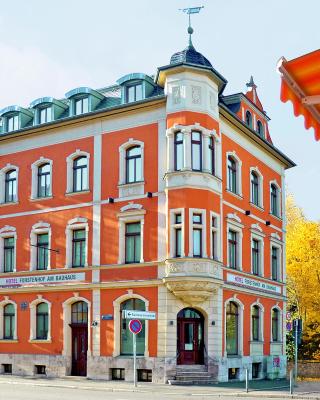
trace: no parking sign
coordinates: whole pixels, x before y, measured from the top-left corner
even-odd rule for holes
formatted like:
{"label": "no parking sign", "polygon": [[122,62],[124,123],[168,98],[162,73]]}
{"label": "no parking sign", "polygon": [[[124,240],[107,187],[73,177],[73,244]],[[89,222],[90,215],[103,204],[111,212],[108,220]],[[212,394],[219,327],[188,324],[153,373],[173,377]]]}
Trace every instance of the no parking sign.
{"label": "no parking sign", "polygon": [[129,325],[129,329],[133,334],[137,334],[141,332],[142,328],[142,324],[139,320],[135,319],[134,320],[130,320]]}

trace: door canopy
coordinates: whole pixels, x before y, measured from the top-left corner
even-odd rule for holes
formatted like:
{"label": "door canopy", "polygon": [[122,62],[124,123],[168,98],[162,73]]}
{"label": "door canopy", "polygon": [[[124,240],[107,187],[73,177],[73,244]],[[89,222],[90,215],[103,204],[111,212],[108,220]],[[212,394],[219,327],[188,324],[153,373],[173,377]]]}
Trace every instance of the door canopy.
{"label": "door canopy", "polygon": [[320,49],[313,52],[289,61],[281,57],[278,67],[281,74],[281,93],[280,97],[282,102],[286,102],[289,100],[293,103],[294,115],[296,116],[303,115],[305,120],[305,128],[308,129],[313,127],[315,131],[315,139],[320,141]]}

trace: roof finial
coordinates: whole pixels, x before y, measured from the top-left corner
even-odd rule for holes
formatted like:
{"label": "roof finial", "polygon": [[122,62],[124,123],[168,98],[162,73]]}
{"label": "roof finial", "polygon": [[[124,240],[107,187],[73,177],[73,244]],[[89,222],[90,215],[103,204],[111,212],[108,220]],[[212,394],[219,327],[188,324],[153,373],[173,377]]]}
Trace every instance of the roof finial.
{"label": "roof finial", "polygon": [[254,82],[252,74],[249,82],[250,83],[246,83],[246,85],[248,88],[248,90],[256,89],[257,87],[255,83]]}
{"label": "roof finial", "polygon": [[202,8],[204,8],[204,6],[199,6],[201,7],[195,7],[182,9],[178,9],[189,15],[189,25],[187,31],[189,35],[189,47],[193,47],[191,35],[192,35],[194,31],[191,25],[191,14],[195,14],[199,13]]}

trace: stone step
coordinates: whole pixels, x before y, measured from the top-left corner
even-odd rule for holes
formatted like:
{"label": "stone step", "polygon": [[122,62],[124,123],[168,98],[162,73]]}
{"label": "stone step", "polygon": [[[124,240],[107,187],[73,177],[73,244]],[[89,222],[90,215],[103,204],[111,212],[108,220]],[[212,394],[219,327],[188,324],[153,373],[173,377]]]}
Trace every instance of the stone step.
{"label": "stone step", "polygon": [[177,375],[175,378],[175,380],[180,381],[197,380],[208,380],[212,379],[211,375],[202,375],[204,376],[198,375],[180,376]]}
{"label": "stone step", "polygon": [[168,380],[168,383],[171,385],[181,386],[200,385],[210,385],[215,384],[218,382],[210,378],[210,380],[192,380],[184,381],[172,380]]}

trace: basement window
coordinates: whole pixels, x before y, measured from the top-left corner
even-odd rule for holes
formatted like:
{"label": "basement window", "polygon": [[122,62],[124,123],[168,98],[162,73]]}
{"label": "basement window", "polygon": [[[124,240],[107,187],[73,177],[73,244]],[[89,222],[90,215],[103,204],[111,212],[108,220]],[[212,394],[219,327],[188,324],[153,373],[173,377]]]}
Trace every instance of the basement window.
{"label": "basement window", "polygon": [[146,369],[139,369],[137,370],[138,374],[138,381],[141,382],[152,382],[152,370]]}
{"label": "basement window", "polygon": [[123,368],[111,368],[111,379],[114,380],[125,380],[125,369]]}
{"label": "basement window", "polygon": [[234,380],[239,378],[239,368],[229,368],[228,373],[228,379],[230,380]]}
{"label": "basement window", "polygon": [[2,370],[4,374],[12,374],[12,364],[2,364]]}
{"label": "basement window", "polygon": [[38,375],[46,375],[46,366],[44,365],[35,365],[35,373]]}
{"label": "basement window", "polygon": [[252,379],[256,379],[260,378],[261,367],[261,363],[252,363]]}

